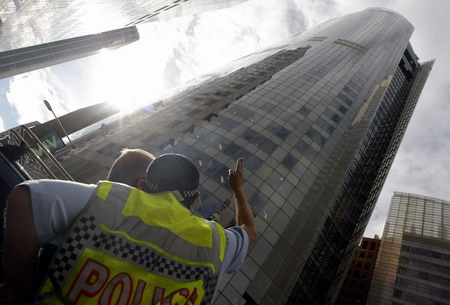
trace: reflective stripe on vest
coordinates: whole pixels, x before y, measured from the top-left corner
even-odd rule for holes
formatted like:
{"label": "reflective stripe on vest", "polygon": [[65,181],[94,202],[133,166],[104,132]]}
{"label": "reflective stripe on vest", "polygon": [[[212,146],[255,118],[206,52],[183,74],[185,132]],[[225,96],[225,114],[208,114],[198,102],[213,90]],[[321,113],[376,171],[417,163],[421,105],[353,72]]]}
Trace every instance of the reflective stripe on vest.
{"label": "reflective stripe on vest", "polygon": [[44,304],[133,304],[207,304],[211,302],[224,257],[226,242],[225,232],[221,226],[192,215],[176,198],[178,193],[165,193],[152,195],[124,185],[105,181],[98,184],[96,191],[84,211],[78,219],[53,259],[48,274],[48,278],[41,291]]}

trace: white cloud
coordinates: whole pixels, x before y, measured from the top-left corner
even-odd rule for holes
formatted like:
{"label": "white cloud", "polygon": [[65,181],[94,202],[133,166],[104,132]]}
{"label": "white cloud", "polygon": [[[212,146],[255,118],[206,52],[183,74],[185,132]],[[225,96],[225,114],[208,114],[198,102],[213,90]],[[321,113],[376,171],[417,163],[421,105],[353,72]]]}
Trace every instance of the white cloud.
{"label": "white cloud", "polygon": [[3,120],[0,116],[0,132],[4,130],[5,130],[5,125]]}
{"label": "white cloud", "polygon": [[19,117],[17,123],[22,124],[37,120],[46,120],[51,119],[51,113],[46,108],[43,102],[44,99],[48,99],[54,107],[55,111],[61,110],[57,103],[53,103],[53,100],[58,100],[57,94],[55,94],[52,82],[52,77],[49,73],[48,69],[41,70],[16,76],[11,79],[9,90],[6,94],[6,97],[11,106],[15,108]]}
{"label": "white cloud", "polygon": [[450,127],[448,116],[450,112],[450,81],[448,75],[450,64],[447,52],[450,48],[450,41],[447,34],[450,23],[447,13],[450,9],[450,2],[445,0],[435,1],[431,3],[418,0],[361,0],[311,1],[295,0],[296,5],[306,17],[307,24],[312,26],[330,19],[342,16],[371,7],[383,7],[391,9],[401,14],[413,24],[415,30],[411,38],[411,44],[422,61],[436,58],[436,62],[425,87],[383,189],[365,234],[366,236],[381,235],[392,195],[394,191],[407,192],[450,200],[450,191],[446,185],[450,178],[450,157],[448,156]]}
{"label": "white cloud", "polygon": [[[147,94],[159,93],[190,80],[197,76],[215,71],[219,67],[236,59],[264,48],[286,37],[292,35],[292,31],[305,30],[305,22],[303,16],[292,1],[271,1],[249,1],[234,8],[210,12],[200,15],[183,17],[168,21],[163,21],[146,24],[139,27],[141,41],[121,49],[128,49],[129,56],[127,62],[130,63],[130,58],[138,58],[144,62],[134,65],[136,69],[131,72],[133,81],[145,80],[145,84],[139,83],[138,87],[147,89]],[[293,22],[292,13],[294,9],[297,17]],[[137,70],[144,66],[145,73]],[[98,87],[98,92],[105,92]],[[148,84],[152,84],[150,91]]]}
{"label": "white cloud", "polygon": [[366,236],[381,235],[392,195],[394,191],[407,192],[450,200],[450,192],[446,185],[450,178],[450,157],[448,157],[450,126],[448,115],[450,111],[450,81],[448,75],[450,64],[447,52],[450,48],[450,41],[447,34],[450,23],[447,13],[450,9],[450,2],[445,0],[438,0],[431,3],[418,0],[368,0],[354,1],[350,0],[322,1],[305,1],[295,0],[296,4],[307,17],[308,24],[312,26],[329,19],[345,15],[371,7],[383,7],[391,9],[401,14],[413,24],[415,30],[411,38],[411,43],[415,51],[422,61],[436,58],[436,62],[419,101],[379,199],[370,222],[365,233]]}
{"label": "white cloud", "polygon": [[36,120],[52,119],[52,115],[44,107],[41,100],[48,99],[59,114],[98,102],[110,101],[124,104],[146,102],[168,89],[200,74],[207,73],[228,62],[278,42],[306,26],[310,27],[330,19],[372,7],[387,7],[400,13],[416,27],[411,40],[413,47],[421,59],[437,59],[393,165],[365,235],[380,234],[391,198],[394,191],[408,192],[450,199],[446,184],[450,177],[450,160],[448,156],[450,127],[448,120],[450,83],[448,75],[449,65],[448,52],[450,45],[447,33],[450,24],[447,13],[450,9],[450,0],[437,0],[430,2],[419,0],[334,0],[325,1],[303,0],[252,0],[234,8],[203,14],[196,17],[185,17],[146,24],[139,28],[141,41],[119,49],[63,66],[59,66],[15,77],[8,93],[8,101],[14,105],[21,116],[21,123]]}
{"label": "white cloud", "polygon": [[[340,9],[342,5],[341,1],[329,0],[318,1],[310,0],[293,0],[298,9],[302,12],[305,17],[306,23],[309,28],[333,18],[347,14],[349,13],[340,13],[339,9]],[[345,9],[345,11],[349,12],[349,9]]]}
{"label": "white cloud", "polygon": [[[70,78],[63,78],[52,70],[55,67],[38,70],[18,75],[11,78],[8,90],[6,93],[6,100],[16,112],[18,116],[18,124],[22,124],[34,121],[44,122],[54,118],[53,114],[46,108],[43,102],[44,99],[49,101],[56,115],[60,116],[76,109],[89,105],[89,101],[78,97],[84,95],[90,89],[82,86],[75,86],[70,82]],[[66,66],[68,69],[64,72],[70,76],[70,66]]]}
{"label": "white cloud", "polygon": [[[12,79],[7,97],[20,116],[19,123],[25,123],[34,120],[44,121],[52,118],[46,109],[42,109],[42,100],[46,99],[50,101],[58,115],[62,115],[70,111],[99,102],[109,101],[122,106],[148,103],[164,92],[199,75],[208,73],[229,62],[272,44],[291,35],[293,30],[298,30],[305,26],[304,17],[292,1],[271,1],[250,1],[231,9],[210,12],[202,15],[177,18],[172,20],[149,23],[139,28],[141,39],[137,42],[113,51],[103,53],[83,59],[17,76]],[[292,11],[297,8],[297,20],[293,20]]]}
{"label": "white cloud", "polygon": [[450,81],[447,73],[450,64],[447,53],[450,48],[450,43],[446,32],[450,25],[446,12],[450,9],[448,1],[437,1],[432,4],[421,1],[404,1],[387,1],[388,7],[400,13],[414,25],[415,29],[411,39],[411,43],[418,56],[423,60],[437,59],[431,72],[407,130],[405,136],[381,194],[365,235],[382,234],[381,230],[386,219],[389,204],[394,191],[411,193],[450,200],[450,192],[446,183],[450,178],[450,158],[448,154],[449,146],[450,123],[448,117],[450,110]]}
{"label": "white cloud", "polygon": [[[156,30],[168,38],[162,39],[163,48],[168,49],[169,61],[169,73],[178,72],[177,78],[181,82],[188,80],[197,75],[207,73],[226,63],[262,48],[282,38],[290,35],[285,16],[287,9],[286,3],[282,2],[278,5],[274,5],[273,1],[263,2],[250,1],[239,6],[239,9],[230,9],[207,13],[199,16],[180,18],[173,22],[148,25],[145,30]],[[279,20],[285,20],[282,28],[277,24]],[[161,40],[157,41],[161,47]],[[165,47],[167,42],[170,47]],[[268,5],[273,9],[267,9]]]}

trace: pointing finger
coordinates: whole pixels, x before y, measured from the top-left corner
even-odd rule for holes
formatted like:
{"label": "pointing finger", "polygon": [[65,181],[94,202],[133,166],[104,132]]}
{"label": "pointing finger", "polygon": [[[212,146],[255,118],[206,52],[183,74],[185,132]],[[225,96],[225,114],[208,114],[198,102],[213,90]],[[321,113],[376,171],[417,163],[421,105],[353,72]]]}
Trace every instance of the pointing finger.
{"label": "pointing finger", "polygon": [[243,172],[243,159],[242,157],[238,159],[238,163],[237,166],[240,172]]}
{"label": "pointing finger", "polygon": [[236,168],[235,170],[237,173],[240,169],[240,159],[239,157],[236,163]]}

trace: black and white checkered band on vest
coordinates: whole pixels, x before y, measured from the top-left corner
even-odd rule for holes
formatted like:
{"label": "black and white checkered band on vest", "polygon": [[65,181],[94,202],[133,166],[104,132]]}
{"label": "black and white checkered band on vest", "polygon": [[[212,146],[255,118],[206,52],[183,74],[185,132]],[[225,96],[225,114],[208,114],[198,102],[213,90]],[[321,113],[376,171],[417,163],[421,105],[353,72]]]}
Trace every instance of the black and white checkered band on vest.
{"label": "black and white checkered band on vest", "polygon": [[226,244],[225,232],[221,226],[192,215],[177,201],[176,194],[168,193],[151,195],[125,185],[108,182],[100,182],[97,187],[87,206],[75,223],[66,237],[64,243],[56,253],[48,270],[48,279],[41,290],[42,297],[55,298],[53,291],[75,304],[91,304],[82,300],[90,296],[101,304],[103,300],[108,300],[107,296],[120,295],[117,304],[128,304],[125,300],[134,300],[131,304],[136,304],[147,299],[153,304],[165,304],[165,300],[179,299],[194,304],[211,304],[224,256]]}

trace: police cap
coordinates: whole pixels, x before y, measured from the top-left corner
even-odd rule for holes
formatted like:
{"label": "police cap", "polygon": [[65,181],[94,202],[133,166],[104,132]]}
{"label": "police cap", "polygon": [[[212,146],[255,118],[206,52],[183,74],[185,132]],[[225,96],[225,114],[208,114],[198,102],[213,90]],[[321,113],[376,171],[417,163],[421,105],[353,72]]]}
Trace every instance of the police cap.
{"label": "police cap", "polygon": [[193,196],[197,193],[197,189],[199,185],[199,172],[194,162],[185,156],[179,154],[169,153],[168,154],[164,154],[156,158],[152,161],[147,169],[145,184],[149,193],[157,193],[169,191],[178,191],[185,199]]}

